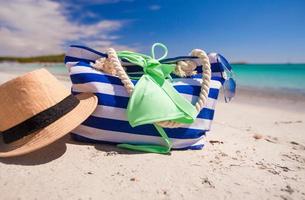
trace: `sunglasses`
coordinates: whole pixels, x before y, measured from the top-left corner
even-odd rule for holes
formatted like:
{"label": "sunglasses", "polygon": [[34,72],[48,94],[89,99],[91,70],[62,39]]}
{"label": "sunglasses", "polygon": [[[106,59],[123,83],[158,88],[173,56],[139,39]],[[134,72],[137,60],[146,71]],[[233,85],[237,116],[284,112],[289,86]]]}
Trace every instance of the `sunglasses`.
{"label": "sunglasses", "polygon": [[233,72],[232,68],[228,61],[222,55],[218,54],[216,56],[218,64],[219,63],[220,63],[224,71],[222,72],[222,76],[225,80],[223,86],[224,96],[226,104],[227,103],[231,101],[235,95],[236,91],[236,85],[235,76]]}

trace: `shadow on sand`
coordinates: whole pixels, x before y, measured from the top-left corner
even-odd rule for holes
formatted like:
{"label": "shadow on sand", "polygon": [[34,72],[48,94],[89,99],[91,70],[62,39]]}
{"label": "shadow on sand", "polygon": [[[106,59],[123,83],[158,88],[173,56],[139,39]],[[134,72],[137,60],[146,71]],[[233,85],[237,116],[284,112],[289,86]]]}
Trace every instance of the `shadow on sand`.
{"label": "shadow on sand", "polygon": [[66,136],[55,142],[43,148],[28,154],[15,157],[5,158],[0,158],[0,162],[8,164],[19,165],[38,165],[47,163],[52,161],[62,156],[66,151],[66,144],[69,139],[70,141],[70,139],[69,135],[66,135]]}
{"label": "shadow on sand", "polygon": [[[82,137],[72,133],[71,136],[71,140],[68,141],[68,143],[80,145],[89,145],[94,146],[96,150],[100,151],[105,153],[106,157],[107,155],[120,154],[136,155],[141,154],[148,154],[149,152],[134,151],[117,147],[116,143],[102,141],[94,140],[87,138]],[[164,155],[171,155],[171,153],[167,153],[169,154],[161,154]]]}
{"label": "shadow on sand", "polygon": [[[93,146],[96,150],[100,151],[103,156],[109,156],[117,154],[135,155],[142,154],[146,154],[146,152],[133,151],[125,149],[119,148],[114,144],[111,144],[103,142],[81,142],[73,140],[70,135],[66,135],[66,136],[55,142],[41,149],[25,155],[15,157],[7,158],[0,158],[0,162],[7,164],[18,165],[24,165],[28,166],[33,165],[39,165],[44,164],[50,162],[59,158],[66,152],[67,148],[66,144]],[[170,155],[169,153],[165,155]]]}
{"label": "shadow on sand", "polygon": [[72,144],[78,145],[93,146],[96,150],[101,151],[102,154],[103,152],[107,155],[108,154],[126,154],[130,155],[135,154],[142,154],[146,152],[133,151],[125,149],[119,148],[114,144],[103,142],[82,142],[75,140],[71,139],[74,137],[72,135],[72,137],[69,141],[68,139],[67,143]]}

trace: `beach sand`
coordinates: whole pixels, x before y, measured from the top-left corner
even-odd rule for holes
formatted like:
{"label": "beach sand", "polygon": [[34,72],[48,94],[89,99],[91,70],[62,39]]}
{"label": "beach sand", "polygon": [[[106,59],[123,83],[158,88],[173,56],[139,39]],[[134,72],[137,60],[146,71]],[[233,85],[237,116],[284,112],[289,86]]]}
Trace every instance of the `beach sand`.
{"label": "beach sand", "polygon": [[[217,106],[215,119],[211,131],[207,134],[206,145],[203,150],[195,151],[174,151],[169,155],[138,153],[122,150],[110,145],[97,145],[76,143],[67,136],[61,140],[41,150],[25,156],[7,159],[0,159],[0,199],[147,199],[280,199],[305,199],[305,97],[278,92],[256,91],[241,88],[231,104],[225,104],[221,97]],[[0,73],[0,84],[16,75]]]}

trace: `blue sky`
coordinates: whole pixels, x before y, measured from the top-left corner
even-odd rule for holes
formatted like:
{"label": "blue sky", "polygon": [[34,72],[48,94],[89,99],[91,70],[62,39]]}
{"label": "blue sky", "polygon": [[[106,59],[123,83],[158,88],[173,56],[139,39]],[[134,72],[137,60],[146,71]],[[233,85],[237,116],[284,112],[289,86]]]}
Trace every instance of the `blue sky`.
{"label": "blue sky", "polygon": [[[81,0],[60,2],[44,0],[39,4],[34,0],[12,0],[11,3],[1,3],[0,14],[0,36],[4,36],[0,40],[6,44],[0,50],[0,55],[14,54],[26,55],[31,54],[28,49],[33,48],[32,55],[64,51],[69,44],[81,44],[102,50],[110,46],[120,49],[129,49],[149,53],[151,45],[155,42],[161,42],[167,45],[169,49],[169,56],[185,55],[194,48],[201,48],[209,52],[219,52],[233,62],[242,61],[257,63],[305,62],[305,0],[188,0],[111,0],[97,0],[89,1]],[[16,17],[9,16],[9,9],[24,9],[29,18],[17,23],[13,20],[21,20]],[[29,28],[24,28],[27,24],[36,22]]]}

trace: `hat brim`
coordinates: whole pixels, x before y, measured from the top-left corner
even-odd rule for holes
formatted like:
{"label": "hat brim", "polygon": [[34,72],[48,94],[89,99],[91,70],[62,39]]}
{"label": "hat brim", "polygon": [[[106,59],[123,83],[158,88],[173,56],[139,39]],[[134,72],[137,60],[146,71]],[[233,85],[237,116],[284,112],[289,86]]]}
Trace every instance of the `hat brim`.
{"label": "hat brim", "polygon": [[74,96],[79,99],[80,103],[71,111],[53,123],[39,131],[33,133],[31,137],[22,145],[18,145],[4,144],[3,141],[0,141],[0,157],[10,157],[17,156],[29,153],[35,151],[52,143],[64,136],[70,132],[78,126],[90,116],[96,108],[98,102],[97,97],[93,94],[84,93]]}

